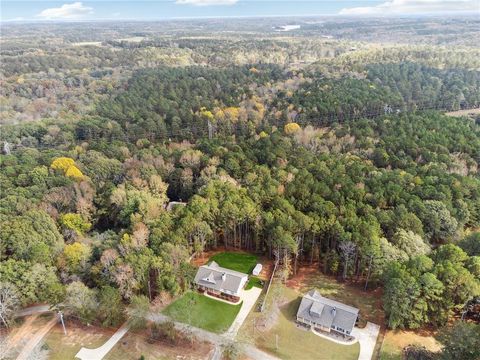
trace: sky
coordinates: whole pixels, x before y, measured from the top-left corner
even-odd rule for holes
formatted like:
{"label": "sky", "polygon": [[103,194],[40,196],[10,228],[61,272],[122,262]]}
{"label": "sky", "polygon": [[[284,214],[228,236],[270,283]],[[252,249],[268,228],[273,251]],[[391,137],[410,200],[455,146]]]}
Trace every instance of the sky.
{"label": "sky", "polygon": [[154,20],[180,18],[213,17],[292,16],[329,15],[354,16],[388,16],[458,14],[480,15],[480,0],[345,0],[152,0],[142,1],[116,0],[82,1],[1,0],[1,21],[77,21],[100,20]]}

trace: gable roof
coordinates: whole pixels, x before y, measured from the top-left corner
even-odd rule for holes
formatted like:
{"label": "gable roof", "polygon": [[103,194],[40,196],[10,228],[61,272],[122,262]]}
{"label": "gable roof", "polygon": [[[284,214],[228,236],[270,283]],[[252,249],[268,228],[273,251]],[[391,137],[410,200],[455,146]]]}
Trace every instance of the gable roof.
{"label": "gable roof", "polygon": [[199,268],[195,277],[195,283],[202,286],[224,292],[229,292],[235,294],[239,292],[243,284],[242,283],[248,275],[240,272],[220,267],[216,262],[212,261],[212,262]]}
{"label": "gable roof", "polygon": [[323,297],[317,290],[311,290],[303,297],[297,313],[297,317],[301,317],[319,325],[330,328],[333,326],[338,327],[351,332],[357,319],[359,310],[355,307],[349,306],[334,300]]}

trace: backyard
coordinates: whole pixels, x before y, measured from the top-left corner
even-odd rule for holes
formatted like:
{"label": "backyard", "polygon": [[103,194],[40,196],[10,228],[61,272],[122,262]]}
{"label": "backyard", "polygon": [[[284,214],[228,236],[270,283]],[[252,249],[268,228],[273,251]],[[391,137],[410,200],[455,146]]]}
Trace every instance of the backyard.
{"label": "backyard", "polygon": [[403,356],[402,352],[403,348],[409,345],[419,345],[424,346],[429,350],[435,352],[441,350],[441,346],[434,338],[432,333],[397,330],[396,331],[388,330],[385,336],[380,356],[380,360],[402,360]]}
{"label": "backyard", "polygon": [[235,319],[243,303],[236,305],[228,304],[205,296],[194,292],[187,292],[187,293],[164,309],[163,313],[178,321],[185,323],[217,333],[223,333],[228,329]]}
{"label": "backyard", "polygon": [[361,327],[365,325],[367,321],[380,325],[384,324],[384,314],[382,306],[381,295],[380,289],[364,292],[362,284],[356,284],[348,282],[339,282],[333,277],[324,275],[319,271],[317,266],[305,266],[300,268],[296,275],[287,281],[287,286],[298,291],[301,295],[314,288],[320,291],[321,295],[357,308],[360,310],[360,315],[359,326]]}
{"label": "backyard", "polygon": [[214,261],[222,267],[240,272],[247,274],[251,273],[257,262],[257,256],[248,253],[236,252],[224,252],[213,255],[208,261]]}

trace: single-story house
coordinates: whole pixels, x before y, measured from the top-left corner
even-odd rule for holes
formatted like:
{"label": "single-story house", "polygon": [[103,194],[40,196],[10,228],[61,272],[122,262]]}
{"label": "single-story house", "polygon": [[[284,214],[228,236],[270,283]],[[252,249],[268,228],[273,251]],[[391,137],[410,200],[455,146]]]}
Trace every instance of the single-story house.
{"label": "single-story house", "polygon": [[327,332],[333,331],[345,335],[350,335],[357,321],[359,311],[356,307],[349,306],[334,300],[323,297],[317,290],[311,290],[303,297],[297,312],[297,322],[310,326],[315,330],[319,330]]}
{"label": "single-story house", "polygon": [[228,299],[229,300],[238,301],[239,299],[240,292],[244,287],[248,280],[248,275],[240,272],[220,267],[214,260],[208,264],[199,267],[194,281],[197,287],[201,291],[205,291],[210,295]]}
{"label": "single-story house", "polygon": [[258,263],[254,268],[252,272],[252,275],[257,276],[261,273],[263,266],[262,268],[262,264]]}

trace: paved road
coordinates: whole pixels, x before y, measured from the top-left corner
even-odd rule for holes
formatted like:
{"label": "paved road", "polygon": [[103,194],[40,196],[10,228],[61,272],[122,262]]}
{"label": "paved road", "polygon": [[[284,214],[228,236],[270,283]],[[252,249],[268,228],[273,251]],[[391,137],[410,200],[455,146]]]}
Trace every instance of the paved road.
{"label": "paved road", "polygon": [[27,316],[46,312],[51,311],[50,306],[48,305],[35,305],[37,306],[33,306],[25,308],[21,310],[17,311],[15,315],[18,317]]}
{"label": "paved road", "polygon": [[90,349],[82,347],[75,357],[81,360],[101,360],[116,344],[129,330],[129,327],[126,323],[120,327],[105,344],[95,349]]}
{"label": "paved road", "polygon": [[358,360],[371,360],[373,355],[376,342],[380,330],[380,326],[369,322],[368,321],[366,327],[362,329],[355,327],[352,331],[352,336],[356,337],[360,344],[360,352]]}
{"label": "paved road", "polygon": [[36,332],[30,340],[26,344],[18,355],[17,360],[26,360],[29,358],[30,354],[40,342],[43,338],[51,329],[58,321],[57,317],[55,317],[49,321],[49,322]]}

